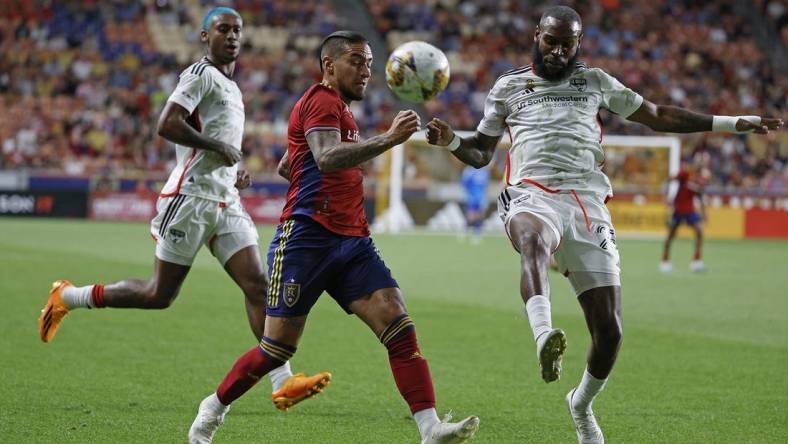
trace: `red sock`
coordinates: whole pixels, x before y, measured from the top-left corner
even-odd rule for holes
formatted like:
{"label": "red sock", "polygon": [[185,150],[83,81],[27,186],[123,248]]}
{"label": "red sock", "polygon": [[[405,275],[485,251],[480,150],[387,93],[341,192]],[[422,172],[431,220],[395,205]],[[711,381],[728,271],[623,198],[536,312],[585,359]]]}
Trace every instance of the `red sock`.
{"label": "red sock", "polygon": [[93,287],[91,297],[92,303],[94,308],[105,308],[104,295],[104,285],[100,284],[95,284]]}
{"label": "red sock", "polygon": [[416,338],[415,329],[410,329],[385,345],[388,350],[390,364],[396,384],[402,396],[408,404],[412,413],[435,407],[435,395],[427,360],[421,355]]}
{"label": "red sock", "polygon": [[[265,375],[275,368],[279,367],[292,357],[296,349],[277,342],[264,337],[259,345],[251,349],[238,359],[226,376],[216,391],[219,401],[226,406],[240,397],[250,389]],[[273,357],[267,350],[274,350],[284,361]]]}

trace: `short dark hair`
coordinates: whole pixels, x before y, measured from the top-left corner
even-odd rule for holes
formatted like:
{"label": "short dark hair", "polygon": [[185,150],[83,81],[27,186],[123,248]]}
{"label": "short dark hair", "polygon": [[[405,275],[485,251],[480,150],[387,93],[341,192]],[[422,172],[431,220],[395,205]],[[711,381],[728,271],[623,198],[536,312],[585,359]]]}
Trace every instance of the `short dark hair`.
{"label": "short dark hair", "polygon": [[582,26],[582,21],[579,15],[573,8],[566,6],[559,5],[547,8],[544,12],[540,20],[540,25],[546,18],[551,17],[561,21],[572,22],[576,22]]}
{"label": "short dark hair", "polygon": [[344,49],[345,45],[352,43],[368,43],[368,39],[360,33],[349,30],[339,30],[341,31],[336,31],[325,37],[322,41],[318,51],[318,56],[321,73],[323,72],[323,64],[322,60],[324,56],[337,57]]}

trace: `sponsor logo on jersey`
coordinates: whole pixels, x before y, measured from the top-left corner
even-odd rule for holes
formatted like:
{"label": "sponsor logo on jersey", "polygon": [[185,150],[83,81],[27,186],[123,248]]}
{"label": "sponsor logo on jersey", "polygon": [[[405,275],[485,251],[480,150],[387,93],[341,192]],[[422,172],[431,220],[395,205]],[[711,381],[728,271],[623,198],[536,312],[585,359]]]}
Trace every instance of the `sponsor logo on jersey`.
{"label": "sponsor logo on jersey", "polygon": [[283,288],[284,292],[283,297],[284,301],[287,306],[292,308],[298,301],[300,297],[300,284],[292,282],[285,282]]}
{"label": "sponsor logo on jersey", "polygon": [[570,81],[570,85],[575,88],[578,92],[582,92],[586,90],[587,86],[587,80],[584,78],[571,78]]}
{"label": "sponsor logo on jersey", "polygon": [[356,142],[358,142],[360,137],[359,134],[359,130],[348,129],[346,138],[351,141]]}
{"label": "sponsor logo on jersey", "polygon": [[574,104],[585,103],[589,101],[588,97],[582,96],[545,96],[535,99],[530,99],[517,103],[517,108],[518,110],[528,106],[536,105],[540,105],[556,107],[563,106],[584,106]]}

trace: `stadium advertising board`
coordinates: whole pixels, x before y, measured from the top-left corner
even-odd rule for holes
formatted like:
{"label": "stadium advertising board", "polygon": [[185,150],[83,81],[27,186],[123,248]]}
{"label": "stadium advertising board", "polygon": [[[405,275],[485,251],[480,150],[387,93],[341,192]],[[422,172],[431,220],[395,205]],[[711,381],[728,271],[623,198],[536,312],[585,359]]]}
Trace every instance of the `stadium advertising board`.
{"label": "stadium advertising board", "polygon": [[[146,222],[151,220],[156,215],[156,202],[159,196],[155,193],[134,193],[112,192],[92,193],[90,200],[90,208],[89,215],[90,219],[121,221],[133,221]],[[266,224],[277,224],[286,199],[281,197],[242,196],[243,205],[255,223]]]}
{"label": "stadium advertising board", "polygon": [[97,192],[92,194],[90,200],[90,208],[89,217],[92,219],[103,220],[126,221],[149,221],[155,216],[155,206],[158,195],[154,193]]}
{"label": "stadium advertising board", "polygon": [[0,216],[48,217],[84,218],[87,214],[87,193],[83,192],[57,191],[48,192],[36,191],[0,191]]}

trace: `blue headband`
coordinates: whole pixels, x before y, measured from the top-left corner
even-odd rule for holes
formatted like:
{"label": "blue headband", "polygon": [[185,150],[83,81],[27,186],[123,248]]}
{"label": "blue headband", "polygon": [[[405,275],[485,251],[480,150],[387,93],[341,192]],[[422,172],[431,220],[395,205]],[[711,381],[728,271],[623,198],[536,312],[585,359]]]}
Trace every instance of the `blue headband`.
{"label": "blue headband", "polygon": [[209,11],[203,19],[202,28],[206,32],[210,27],[211,21],[214,16],[222,14],[228,14],[233,15],[238,18],[242,20],[242,18],[238,12],[232,8],[226,7],[215,7]]}

